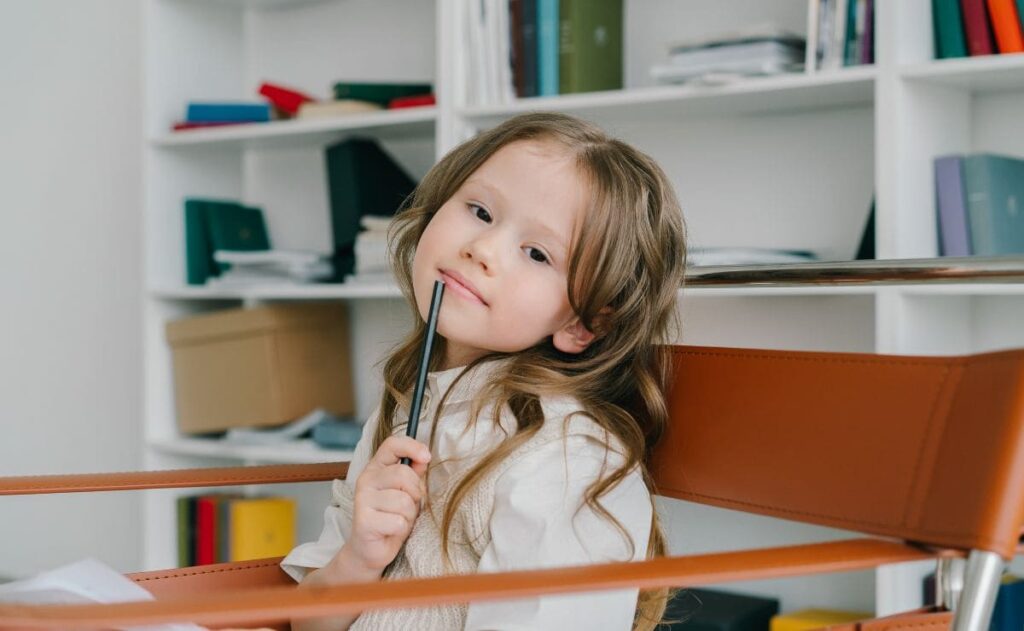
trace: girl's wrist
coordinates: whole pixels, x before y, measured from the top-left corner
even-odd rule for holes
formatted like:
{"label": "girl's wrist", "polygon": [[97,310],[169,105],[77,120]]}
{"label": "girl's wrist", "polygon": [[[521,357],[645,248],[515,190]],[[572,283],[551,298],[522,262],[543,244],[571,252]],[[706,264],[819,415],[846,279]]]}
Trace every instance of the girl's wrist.
{"label": "girl's wrist", "polygon": [[364,582],[372,582],[380,579],[383,573],[383,569],[375,569],[367,566],[353,551],[350,545],[345,543],[329,564],[325,568],[329,574],[328,579],[333,583]]}

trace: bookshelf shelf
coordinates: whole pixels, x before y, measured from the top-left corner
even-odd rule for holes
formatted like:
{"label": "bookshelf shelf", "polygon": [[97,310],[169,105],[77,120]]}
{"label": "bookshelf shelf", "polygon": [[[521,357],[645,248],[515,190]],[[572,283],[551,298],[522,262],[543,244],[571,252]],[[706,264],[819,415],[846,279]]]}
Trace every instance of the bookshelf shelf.
{"label": "bookshelf shelf", "polygon": [[477,124],[486,126],[521,113],[540,109],[567,112],[605,122],[642,119],[670,120],[677,117],[694,116],[752,114],[871,105],[874,97],[875,67],[850,67],[837,71],[747,79],[726,85],[644,87],[624,90],[521,99],[509,105],[465,108],[461,113],[467,119]]}
{"label": "bookshelf shelf", "polygon": [[384,282],[355,282],[343,284],[277,285],[265,285],[242,288],[225,289],[214,287],[169,287],[154,289],[151,293],[155,297],[167,300],[239,300],[248,301],[273,300],[365,299],[394,298],[401,298],[401,293],[396,284]]}
{"label": "bookshelf shelf", "polygon": [[901,68],[900,76],[909,81],[925,82],[965,90],[976,93],[991,93],[1008,92],[1024,90],[1024,54],[1003,54],[982,57],[936,60]]}
{"label": "bookshelf shelf", "polygon": [[203,146],[235,146],[241,148],[291,148],[314,147],[336,141],[348,134],[362,134],[384,139],[428,138],[433,136],[437,114],[435,106],[401,110],[373,112],[316,120],[289,120],[173,132],[154,138],[151,142],[155,147],[176,148]]}
{"label": "bookshelf shelf", "polygon": [[182,456],[239,460],[253,463],[298,464],[328,462],[346,462],[351,460],[353,451],[323,449],[309,439],[305,439],[279,445],[245,445],[231,444],[219,439],[189,438],[178,438],[168,440],[152,441],[149,446],[161,453]]}

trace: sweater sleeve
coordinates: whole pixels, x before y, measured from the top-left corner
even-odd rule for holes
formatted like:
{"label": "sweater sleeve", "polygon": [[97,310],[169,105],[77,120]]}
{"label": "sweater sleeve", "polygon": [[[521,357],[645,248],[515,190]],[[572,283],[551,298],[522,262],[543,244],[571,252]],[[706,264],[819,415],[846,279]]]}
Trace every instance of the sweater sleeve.
{"label": "sweater sleeve", "polygon": [[331,500],[324,512],[323,528],[318,540],[301,544],[294,548],[281,562],[282,569],[299,583],[311,570],[323,567],[335,556],[351,533],[355,482],[371,457],[372,444],[378,420],[379,407],[369,417],[363,428],[361,437],[354,451],[346,478],[333,480],[332,487]]}
{"label": "sweater sleeve", "polygon": [[[584,503],[585,491],[595,480],[620,466],[621,456],[606,451],[603,445],[585,435],[570,435],[541,446],[508,468],[496,482],[494,507],[489,524],[491,540],[480,558],[478,572],[496,572],[645,559],[652,517],[650,496],[639,471],[635,469],[598,501],[620,524],[632,539],[632,548],[615,525]],[[628,630],[632,628],[638,593],[637,588],[612,591],[532,598],[498,602],[475,602],[470,604],[465,629],[469,631],[497,630],[591,628]]]}

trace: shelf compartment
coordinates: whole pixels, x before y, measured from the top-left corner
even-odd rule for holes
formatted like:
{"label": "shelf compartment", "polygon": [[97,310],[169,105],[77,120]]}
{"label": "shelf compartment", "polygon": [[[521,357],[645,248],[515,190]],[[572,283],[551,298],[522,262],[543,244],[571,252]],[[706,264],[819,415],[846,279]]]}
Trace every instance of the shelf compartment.
{"label": "shelf compartment", "polygon": [[164,134],[149,141],[153,146],[164,148],[179,148],[201,146],[252,148],[292,148],[315,147],[333,142],[348,134],[365,134],[384,140],[398,139],[429,138],[434,135],[437,117],[436,107],[432,106],[401,110],[387,110],[326,119],[300,120],[288,120],[188,130]]}
{"label": "shelf compartment", "polygon": [[542,109],[566,112],[605,122],[656,118],[664,119],[687,115],[710,115],[751,114],[872,105],[876,74],[875,67],[866,66],[811,74],[791,74],[761,78],[752,78],[720,86],[666,86],[521,99],[509,105],[465,108],[459,113],[468,120],[482,126],[491,125],[521,113]]}
{"label": "shelf compartment", "polygon": [[937,60],[902,68],[899,75],[906,80],[925,82],[957,88],[975,93],[988,93],[1011,92],[1024,90],[1024,54],[1002,54],[979,57]]}
{"label": "shelf compartment", "polygon": [[152,441],[149,445],[160,453],[183,456],[227,459],[254,462],[289,464],[332,462],[349,462],[354,452],[346,450],[333,450],[320,448],[310,439],[299,440],[275,445],[246,445],[231,443],[218,439],[196,438],[182,438]]}

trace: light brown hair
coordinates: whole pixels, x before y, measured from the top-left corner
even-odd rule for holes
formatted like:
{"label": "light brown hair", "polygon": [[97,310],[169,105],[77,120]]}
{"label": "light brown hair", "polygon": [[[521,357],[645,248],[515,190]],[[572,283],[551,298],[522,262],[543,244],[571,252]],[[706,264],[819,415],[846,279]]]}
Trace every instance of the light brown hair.
{"label": "light brown hair", "polygon": [[[468,177],[499,149],[518,140],[550,143],[572,157],[591,194],[571,245],[567,278],[569,303],[584,325],[598,337],[579,355],[561,353],[549,339],[515,354],[491,353],[473,362],[459,377],[484,361],[507,357],[507,364],[476,398],[469,418],[475,423],[484,402],[494,405],[496,424],[502,409],[511,410],[519,430],[480,460],[457,483],[441,517],[442,552],[448,558],[450,528],[459,504],[482,477],[535,434],[544,422],[540,396],[572,395],[580,402],[583,411],[612,438],[610,447],[622,452],[624,464],[590,485],[584,498],[589,507],[610,520],[633,546],[623,527],[600,505],[599,498],[637,467],[653,495],[654,487],[644,463],[668,420],[665,396],[671,366],[667,345],[678,330],[676,295],[682,284],[686,257],[685,227],[679,203],[667,177],[650,157],[578,118],[556,113],[534,113],[518,116],[482,133],[451,151],[430,170],[392,224],[389,239],[392,267],[402,291],[413,310],[415,326],[383,362],[384,391],[374,450],[395,431],[396,408],[408,410],[426,325],[417,311],[412,284],[412,263],[418,241],[436,211],[454,195]],[[668,589],[640,591],[634,629],[654,629],[664,613]],[[664,536],[655,511],[647,549],[648,559],[665,555]],[[437,336],[430,369],[437,370],[445,354],[443,337]]]}

